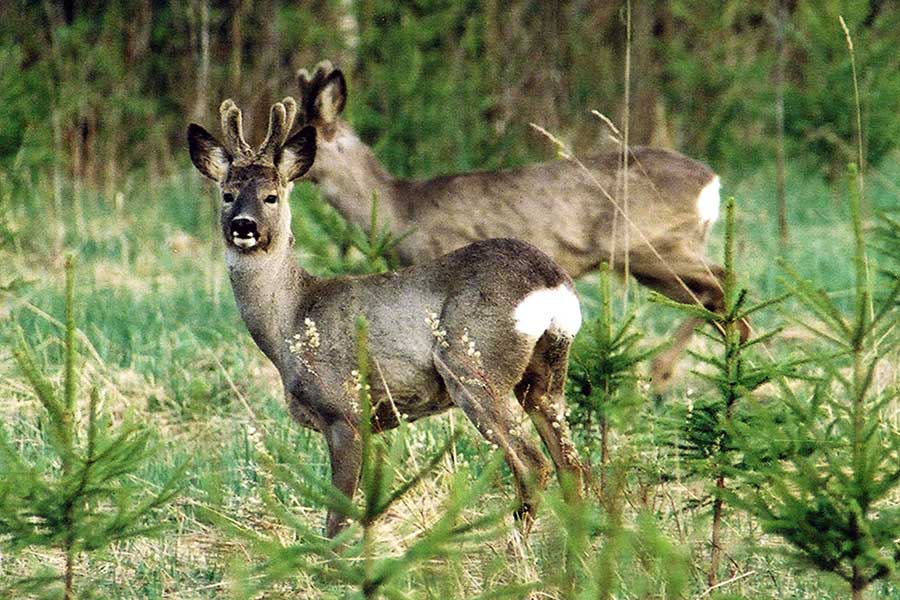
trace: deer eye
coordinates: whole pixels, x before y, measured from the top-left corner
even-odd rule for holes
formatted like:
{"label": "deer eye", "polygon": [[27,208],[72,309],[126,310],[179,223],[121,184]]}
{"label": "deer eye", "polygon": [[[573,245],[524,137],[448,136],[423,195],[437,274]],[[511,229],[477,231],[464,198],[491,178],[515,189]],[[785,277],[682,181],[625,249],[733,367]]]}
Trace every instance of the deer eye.
{"label": "deer eye", "polygon": [[278,199],[276,195],[269,195],[265,198],[265,202],[270,204],[274,204],[276,203]]}
{"label": "deer eye", "polygon": [[227,204],[233,202],[234,200],[234,196],[230,193],[224,193],[223,196],[223,202]]}

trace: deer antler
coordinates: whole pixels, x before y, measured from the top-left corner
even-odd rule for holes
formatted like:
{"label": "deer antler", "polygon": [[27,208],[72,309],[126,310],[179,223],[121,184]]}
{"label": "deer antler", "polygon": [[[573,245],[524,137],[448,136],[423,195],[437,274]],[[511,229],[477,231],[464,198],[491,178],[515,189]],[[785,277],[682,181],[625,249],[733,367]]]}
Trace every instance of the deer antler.
{"label": "deer antler", "polygon": [[296,74],[298,86],[300,91],[300,101],[302,105],[302,118],[304,122],[308,122],[314,113],[314,107],[315,100],[322,88],[322,86],[326,79],[335,69],[333,63],[328,60],[323,60],[317,64],[312,75],[304,68],[299,69]]}
{"label": "deer antler", "polygon": [[273,161],[275,152],[286,142],[293,125],[297,111],[297,102],[291,97],[286,97],[280,102],[273,104],[271,108],[267,134],[264,140],[255,152],[244,138],[242,127],[242,113],[232,99],[226,99],[220,106],[221,125],[223,132],[225,149],[236,159]]}
{"label": "deer antler", "polygon": [[242,128],[242,115],[240,110],[232,99],[226,99],[220,106],[221,125],[224,136],[224,144],[227,151],[236,157],[245,156],[249,156],[252,152],[250,147],[244,139]]}
{"label": "deer antler", "polygon": [[271,108],[267,135],[257,152],[258,157],[272,160],[277,149],[284,144],[291,130],[297,111],[297,102],[291,97],[285,97],[281,102],[274,104]]}

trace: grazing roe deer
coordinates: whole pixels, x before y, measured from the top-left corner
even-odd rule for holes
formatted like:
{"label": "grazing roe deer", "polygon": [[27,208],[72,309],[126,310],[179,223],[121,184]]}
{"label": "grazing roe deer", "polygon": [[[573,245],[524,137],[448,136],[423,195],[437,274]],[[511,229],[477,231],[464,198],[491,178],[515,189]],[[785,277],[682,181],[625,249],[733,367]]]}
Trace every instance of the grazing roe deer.
{"label": "grazing roe deer", "polygon": [[[192,161],[200,172],[218,183],[222,195],[221,224],[230,278],[240,313],[255,342],[279,371],[292,417],[325,435],[330,455],[333,485],[351,498],[359,482],[361,456],[360,419],[356,388],[355,319],[362,314],[369,323],[369,356],[381,378],[371,381],[374,432],[395,427],[401,417],[410,421],[459,406],[484,437],[503,451],[516,481],[521,503],[517,513],[528,530],[536,505],[535,491],[547,483],[548,461],[530,438],[522,433],[521,422],[527,413],[547,448],[560,476],[567,473],[579,481],[583,469],[567,433],[563,403],[569,346],[582,320],[570,277],[546,255],[524,241],[497,239],[476,242],[430,262],[387,274],[320,278],[308,273],[294,261],[289,194],[293,182],[314,164],[317,132],[311,125],[288,137],[297,106],[290,97],[272,106],[268,134],[256,150],[243,139],[240,110],[228,99],[220,107],[224,144],[198,125],[190,124],[187,135]],[[333,537],[343,525],[340,515],[329,512],[326,533]]]}
{"label": "grazing roe deer", "polygon": [[[304,68],[297,72],[303,121],[318,128],[317,158],[307,176],[321,187],[324,196],[347,220],[369,230],[372,193],[377,193],[379,211],[396,235],[411,232],[396,248],[404,265],[427,261],[477,240],[495,237],[510,237],[525,240],[541,249],[575,278],[596,269],[602,261],[609,261],[622,274],[626,261],[636,281],[678,301],[699,304],[716,311],[723,309],[722,267],[707,262],[702,252],[710,225],[718,219],[720,179],[708,166],[672,151],[638,147],[632,149],[627,173],[629,194],[628,219],[634,227],[626,236],[627,223],[619,216],[613,198],[604,195],[623,186],[619,151],[597,155],[582,161],[589,173],[571,162],[558,160],[513,169],[442,176],[425,180],[401,180],[389,174],[341,116],[347,97],[345,77],[327,61],[321,62],[311,76]],[[670,379],[675,361],[701,320],[692,317],[679,327],[668,350],[656,358],[652,371],[654,385],[660,390]]]}

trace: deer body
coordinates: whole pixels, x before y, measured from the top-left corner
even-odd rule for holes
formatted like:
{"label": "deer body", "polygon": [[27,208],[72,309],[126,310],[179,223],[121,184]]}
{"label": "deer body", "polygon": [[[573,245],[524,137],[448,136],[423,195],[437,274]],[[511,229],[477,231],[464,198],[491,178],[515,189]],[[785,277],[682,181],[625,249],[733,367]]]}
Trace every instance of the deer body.
{"label": "deer body", "polygon": [[[709,167],[676,152],[641,147],[632,149],[629,157],[627,223],[620,209],[624,208],[621,157],[617,151],[598,155],[582,161],[588,172],[572,162],[559,160],[512,169],[443,176],[421,181],[393,178],[340,115],[347,95],[343,75],[325,61],[311,77],[304,69],[298,75],[305,118],[323,132],[317,143],[318,157],[307,176],[319,185],[325,198],[348,220],[368,231],[373,191],[378,197],[379,216],[385,219],[395,235],[411,232],[396,248],[404,265],[429,260],[477,240],[495,237],[512,237],[530,242],[545,252],[572,277],[585,275],[607,260],[622,273],[627,261],[629,273],[641,283],[681,302],[700,303],[716,311],[722,307],[721,267],[707,264],[702,251],[710,224],[718,218],[719,178]],[[673,362],[698,322],[691,320],[679,329],[674,346],[657,361],[654,380],[658,384],[670,376]]]}
{"label": "deer body", "polygon": [[[291,181],[306,172],[315,154],[315,131],[309,126],[285,141],[294,107],[287,101],[273,107],[269,137],[255,153],[242,140],[239,111],[228,101],[222,105],[223,127],[230,144],[221,144],[196,124],[188,132],[192,159],[200,171],[218,182],[223,193],[222,224],[229,273],[239,310],[255,342],[279,370],[291,414],[302,424],[324,433],[331,459],[333,485],[352,498],[358,482],[361,461],[355,322],[359,315],[368,320],[374,431],[382,430],[454,407],[461,408],[485,438],[503,450],[516,480],[522,503],[520,516],[531,515],[536,504],[535,490],[545,483],[549,469],[541,451],[521,432],[520,419],[530,416],[559,471],[578,476],[582,469],[565,428],[563,398],[569,345],[580,324],[580,312],[569,276],[543,253],[525,242],[497,238],[469,245],[431,262],[380,275],[316,278],[302,269],[293,257],[288,196]],[[329,513],[327,531],[332,536],[343,526],[339,514]]]}
{"label": "deer body", "polygon": [[[383,217],[396,235],[411,232],[396,248],[404,265],[430,260],[475,241],[495,237],[515,237],[540,247],[574,278],[590,272],[616,253],[620,268],[625,254],[625,227],[613,204],[598,197],[597,186],[569,162],[555,161],[506,170],[444,176],[426,180],[402,180],[390,178],[370,156],[363,160],[345,159],[347,163],[377,170],[367,175],[335,170],[327,157],[332,151],[320,149],[340,141],[319,141],[320,154],[325,156],[310,169],[309,178],[321,186],[325,198],[347,219],[366,229],[370,227],[371,191],[378,195],[379,216]],[[638,224],[653,245],[666,250],[671,240],[682,240],[687,246],[702,248],[709,224],[715,220],[717,201],[711,214],[709,205],[697,203],[706,186],[717,196],[718,179],[709,168],[677,153],[649,148],[634,148],[629,185],[633,199],[627,208],[630,219]],[[615,190],[620,155],[611,153],[585,159],[584,163],[607,190]],[[653,197],[663,189],[672,201],[666,203],[641,201]],[[632,234],[629,242],[632,253],[640,253],[641,242]]]}
{"label": "deer body", "polygon": [[[396,426],[399,414],[410,421],[446,410],[453,405],[437,371],[433,354],[450,353],[455,345],[467,358],[466,372],[478,369],[486,361],[508,364],[511,380],[493,382],[511,390],[524,372],[536,340],[516,331],[515,309],[533,290],[572,286],[568,276],[534,248],[517,240],[493,240],[474,244],[429,264],[380,275],[316,278],[295,265],[289,247],[282,256],[272,256],[251,267],[243,267],[244,256],[229,257],[230,275],[239,310],[254,340],[280,372],[285,388],[295,401],[308,408],[330,396],[325,390],[341,390],[339,395],[315,409],[311,426],[324,432],[330,417],[346,412],[357,396],[351,374],[356,367],[355,340],[355,316],[365,316],[369,326],[369,349],[385,380],[375,374],[371,382],[376,410],[373,426],[378,430]],[[575,330],[553,331],[571,338]],[[475,343],[473,354],[468,355],[468,340]],[[394,403],[387,402],[386,391],[390,391]],[[571,321],[571,316],[562,315],[563,324]],[[226,253],[233,255],[241,251],[229,248]],[[504,332],[499,338],[493,332]]]}

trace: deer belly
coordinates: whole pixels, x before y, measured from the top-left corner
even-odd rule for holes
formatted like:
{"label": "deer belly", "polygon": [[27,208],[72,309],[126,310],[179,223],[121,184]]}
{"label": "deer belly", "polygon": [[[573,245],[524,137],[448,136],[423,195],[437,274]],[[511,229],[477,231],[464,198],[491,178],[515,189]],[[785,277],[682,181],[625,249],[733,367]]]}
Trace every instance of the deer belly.
{"label": "deer belly", "polygon": [[401,421],[410,422],[442,412],[453,406],[448,395],[444,394],[440,397],[424,398],[420,396],[395,396],[391,393],[391,397],[383,396],[378,399],[373,406],[373,430],[378,431],[395,428]]}
{"label": "deer belly", "polygon": [[380,362],[381,372],[376,368],[369,374],[372,389],[374,425],[378,428],[391,428],[397,426],[399,420],[410,422],[424,417],[442,412],[452,405],[449,396],[441,384],[439,376],[432,366],[406,364],[404,370],[399,364],[391,365],[390,361]]}

